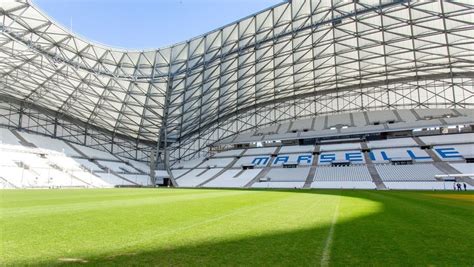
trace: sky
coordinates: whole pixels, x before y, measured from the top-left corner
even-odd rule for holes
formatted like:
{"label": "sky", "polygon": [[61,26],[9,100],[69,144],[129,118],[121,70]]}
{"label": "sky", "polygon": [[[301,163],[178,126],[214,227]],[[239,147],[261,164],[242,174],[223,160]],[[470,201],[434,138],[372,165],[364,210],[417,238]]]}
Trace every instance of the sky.
{"label": "sky", "polygon": [[210,31],[274,5],[283,2],[283,0],[33,0],[34,3],[50,17],[58,23],[89,40],[114,47],[137,50],[154,49],[166,46],[183,41]]}

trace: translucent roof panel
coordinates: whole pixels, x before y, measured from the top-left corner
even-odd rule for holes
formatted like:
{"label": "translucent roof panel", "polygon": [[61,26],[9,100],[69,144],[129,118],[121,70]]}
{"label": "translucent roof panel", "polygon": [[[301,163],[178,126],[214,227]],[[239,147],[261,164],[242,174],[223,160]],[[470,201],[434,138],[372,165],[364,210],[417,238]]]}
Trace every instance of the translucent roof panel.
{"label": "translucent roof panel", "polygon": [[[336,112],[357,108],[356,99],[362,99],[366,109],[379,108],[379,101],[395,103],[397,107],[403,107],[406,98],[416,94],[414,90],[407,90],[407,94],[398,94],[383,86],[403,82],[417,84],[447,78],[472,78],[474,53],[474,8],[471,1],[416,1],[370,0],[351,1],[335,0],[298,0],[286,1],[221,28],[172,46],[148,51],[127,51],[93,43],[64,29],[28,1],[0,1],[0,95],[15,99],[27,105],[37,106],[88,124],[138,140],[157,141],[162,127],[166,121],[168,137],[182,140],[205,133],[208,128],[231,118],[235,119],[235,125],[249,125],[256,122],[241,119],[245,114],[264,112],[263,109],[279,109],[290,100],[319,97],[328,101],[319,110],[332,106]],[[446,100],[450,93],[418,94],[417,98]],[[284,111],[277,119],[285,119],[294,115],[290,112],[300,112],[294,107]],[[378,92],[368,94],[367,87]],[[470,95],[463,95],[461,99],[468,99]]]}

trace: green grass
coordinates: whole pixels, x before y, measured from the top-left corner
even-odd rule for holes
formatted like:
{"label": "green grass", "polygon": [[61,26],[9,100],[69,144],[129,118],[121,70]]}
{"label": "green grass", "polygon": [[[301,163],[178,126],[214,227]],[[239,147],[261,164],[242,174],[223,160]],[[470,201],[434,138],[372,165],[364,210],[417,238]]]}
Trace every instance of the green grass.
{"label": "green grass", "polygon": [[337,214],[328,262],[330,266],[364,265],[377,266],[474,266],[474,194],[449,192],[355,191],[326,190],[322,191],[301,190],[293,191],[158,189],[111,189],[105,190],[22,190],[0,191],[0,228],[1,232],[0,265],[35,265],[47,266],[69,264],[101,265],[220,266],[262,265],[267,266],[319,266],[336,210]]}

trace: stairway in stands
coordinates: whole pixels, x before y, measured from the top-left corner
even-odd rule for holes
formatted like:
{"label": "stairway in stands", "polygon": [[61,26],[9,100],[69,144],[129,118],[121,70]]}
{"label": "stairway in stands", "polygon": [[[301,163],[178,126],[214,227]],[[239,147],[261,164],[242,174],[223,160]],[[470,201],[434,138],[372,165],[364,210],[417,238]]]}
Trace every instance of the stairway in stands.
{"label": "stairway in stands", "polygon": [[234,165],[244,154],[247,150],[248,149],[244,149],[239,155],[234,158],[232,162],[231,162],[224,168],[216,174],[210,178],[203,182],[196,186],[198,187],[202,187],[206,184],[214,180],[215,179],[234,166]]}
{"label": "stairway in stands", "polygon": [[366,164],[367,167],[373,182],[376,186],[378,190],[386,190],[387,188],[385,184],[383,182],[378,172],[369,155],[368,150],[369,150],[366,142],[361,142],[361,147],[364,152],[363,153]]}
{"label": "stairway in stands", "polygon": [[276,149],[276,150],[269,159],[269,161],[265,167],[257,176],[244,186],[244,188],[248,188],[252,187],[253,184],[259,181],[267,175],[271,169],[271,166],[274,159],[279,152],[281,148],[281,146]]}
{"label": "stairway in stands", "polygon": [[131,183],[132,184],[137,186],[141,186],[141,185],[124,177],[112,170],[100,164],[95,160],[90,158],[89,156],[85,154],[80,150],[71,144],[67,142],[65,142],[65,143],[78,153],[82,157],[86,159],[93,160],[90,162],[92,162],[96,165],[102,170],[105,170],[119,178],[126,181]]}
{"label": "stairway in stands", "polygon": [[[425,148],[424,151],[433,159],[435,167],[447,174],[461,174],[462,172],[451,166],[448,162],[445,162],[433,151],[434,150],[421,140],[421,138],[417,137],[413,137],[413,138],[418,145]],[[474,186],[474,180],[467,177],[462,177],[464,178],[457,178],[457,181],[464,182],[472,186]]]}
{"label": "stairway in stands", "polygon": [[20,187],[18,187],[10,182],[6,179],[0,176],[0,181],[3,183],[8,185],[12,188],[16,189],[20,189]]}
{"label": "stairway in stands", "polygon": [[27,140],[22,136],[15,130],[11,130],[11,131],[15,137],[19,140],[19,143],[23,146],[33,148],[37,148],[37,146],[36,145],[32,143]]}
{"label": "stairway in stands", "polygon": [[319,154],[320,150],[320,145],[316,145],[314,150],[313,151],[313,161],[309,172],[304,185],[303,188],[310,188],[313,181],[314,181],[314,177],[316,172],[316,169],[318,165],[318,159],[317,155]]}
{"label": "stairway in stands", "polygon": [[50,163],[47,164],[52,168],[57,170],[63,173],[65,173],[69,174],[72,178],[77,180],[83,183],[88,185],[89,186],[94,188],[98,188],[98,187],[88,182],[87,182],[79,177],[75,175],[68,173],[68,171],[62,168],[56,164]]}
{"label": "stairway in stands", "polygon": [[431,148],[426,148],[429,147],[427,144],[422,141],[419,137],[415,136],[414,135],[413,139],[420,147],[422,149],[432,158],[434,162],[442,162],[442,161],[438,156]]}

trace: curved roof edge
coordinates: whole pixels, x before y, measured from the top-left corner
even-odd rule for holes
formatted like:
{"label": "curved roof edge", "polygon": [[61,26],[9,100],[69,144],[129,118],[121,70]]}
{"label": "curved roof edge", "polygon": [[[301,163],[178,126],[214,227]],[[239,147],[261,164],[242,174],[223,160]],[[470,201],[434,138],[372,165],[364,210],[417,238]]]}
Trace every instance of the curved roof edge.
{"label": "curved roof edge", "polygon": [[171,48],[178,45],[185,44],[192,41],[206,36],[215,32],[220,31],[229,26],[237,24],[242,21],[255,16],[256,15],[275,8],[281,5],[291,2],[291,0],[283,0],[282,2],[256,12],[249,15],[226,24],[222,26],[204,33],[187,39],[183,41],[160,47],[155,48],[133,49],[119,47],[102,43],[91,39],[79,33],[72,31],[62,24],[50,16],[49,16],[47,12],[42,9],[32,0],[24,0],[28,4],[43,16],[55,25],[60,28],[66,33],[72,35],[85,42],[102,48],[108,50],[113,50],[117,52],[131,53],[135,53],[151,52]]}

